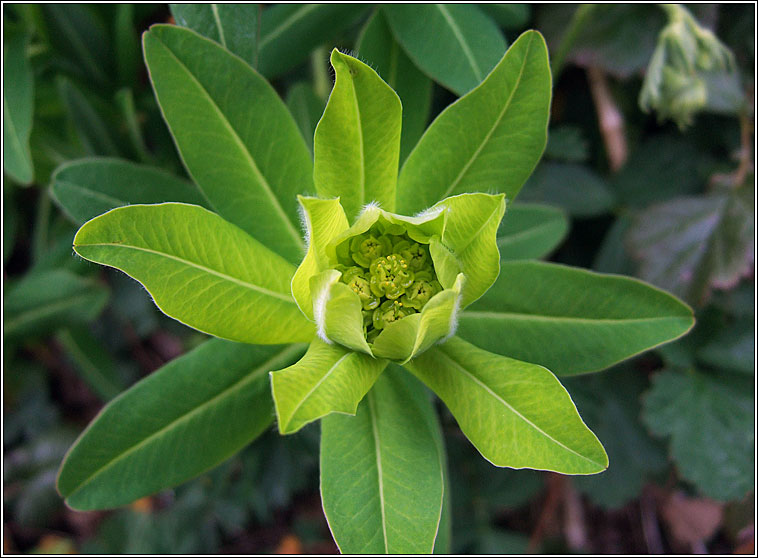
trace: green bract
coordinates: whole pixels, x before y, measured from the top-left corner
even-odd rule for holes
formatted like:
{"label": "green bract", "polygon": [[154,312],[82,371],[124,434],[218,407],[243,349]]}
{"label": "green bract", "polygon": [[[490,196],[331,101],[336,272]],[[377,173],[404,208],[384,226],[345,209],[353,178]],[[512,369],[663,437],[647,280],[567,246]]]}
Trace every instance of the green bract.
{"label": "green bract", "polygon": [[[81,166],[59,170],[54,187],[59,202],[78,220],[112,208],[86,222],[74,237],[74,249],[83,258],[119,269],[142,283],[162,311],[183,323],[217,338],[172,362],[109,403],[66,456],[57,485],[68,504],[82,510],[113,507],[179,483],[221,462],[263,432],[275,414],[280,433],[289,434],[322,417],[321,490],[325,512],[340,550],[350,553],[430,553],[440,541],[448,541],[445,450],[438,419],[424,383],[446,404],[473,445],[495,466],[544,469],[569,474],[593,474],[609,466],[603,446],[581,419],[569,395],[546,365],[568,374],[593,371],[684,334],[693,323],[691,310],[672,296],[638,281],[547,264],[502,261],[498,245],[512,244],[519,231],[507,228],[496,238],[502,218],[544,150],[551,90],[547,51],[542,35],[531,30],[518,38],[486,77],[475,72],[455,87],[471,91],[445,109],[421,137],[399,173],[402,106],[396,94],[369,65],[335,50],[331,56],[336,82],[314,136],[313,157],[284,103],[261,75],[228,48],[235,44],[213,35],[223,45],[177,26],[157,25],[144,35],[145,57],[158,101],[184,162],[202,195],[149,169],[89,161],[104,185],[124,182],[151,180],[158,191],[103,198],[102,184],[81,184]],[[544,254],[564,232],[525,236],[517,241],[519,254]],[[177,203],[144,204],[162,196],[205,204]],[[524,207],[520,214],[536,213],[557,220],[550,211]],[[19,308],[18,324],[34,321]],[[366,50],[379,35],[365,32]],[[261,48],[260,68],[270,64]],[[274,345],[254,350],[244,343]],[[298,233],[298,208],[305,234]]]}

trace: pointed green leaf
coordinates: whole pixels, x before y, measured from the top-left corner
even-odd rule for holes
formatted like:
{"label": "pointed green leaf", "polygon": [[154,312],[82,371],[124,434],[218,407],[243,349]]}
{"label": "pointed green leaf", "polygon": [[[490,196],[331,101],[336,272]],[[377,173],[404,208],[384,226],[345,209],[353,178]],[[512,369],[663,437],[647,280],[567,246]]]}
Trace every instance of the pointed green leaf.
{"label": "pointed green leaf", "polygon": [[97,85],[104,85],[109,83],[113,74],[113,67],[108,29],[97,11],[96,6],[77,4],[66,5],[50,3],[42,5],[47,31],[53,52],[66,57],[66,69],[84,79]]}
{"label": "pointed green leaf", "polygon": [[86,323],[98,315],[107,301],[108,289],[100,283],[83,278],[67,270],[56,269],[31,273],[13,285],[9,285],[4,293],[3,333],[6,338],[43,335],[69,325]]}
{"label": "pointed green leaf", "polygon": [[144,35],[145,57],[157,98],[183,160],[194,180],[220,214],[293,263],[302,260],[302,242],[295,194],[312,190],[312,165],[309,152],[290,114],[274,89],[252,68],[217,44],[187,29],[171,26],[157,25]]}
{"label": "pointed green leaf", "polygon": [[316,127],[324,111],[324,101],[317,96],[309,82],[302,81],[293,85],[288,91],[286,99],[286,104],[294,119],[310,151],[313,152],[313,142]]}
{"label": "pointed green leaf", "polygon": [[85,152],[89,155],[116,156],[121,153],[106,123],[83,92],[67,78],[60,76],[56,83],[68,117]]}
{"label": "pointed green leaf", "polygon": [[420,399],[400,369],[390,367],[377,381],[358,408],[356,416],[331,415],[322,420],[321,458],[321,492],[324,511],[334,538],[341,551],[348,554],[431,553],[438,530],[443,497],[443,455],[437,438],[439,434],[428,419],[428,402]]}
{"label": "pointed green leaf", "polygon": [[60,207],[76,222],[81,224],[114,208],[132,204],[151,204],[169,201],[184,202],[200,205],[208,204],[194,185],[159,168],[136,164],[126,160],[111,158],[87,158],[69,162],[58,167],[51,178],[51,194]]}
{"label": "pointed green leaf", "polygon": [[478,85],[499,60],[506,48],[505,39],[495,23],[476,6],[463,4],[387,4],[382,7],[395,37],[416,65],[437,81],[458,95],[463,95]]}
{"label": "pointed green leaf", "polygon": [[336,4],[282,4],[266,7],[261,16],[261,25],[259,45],[259,70],[261,74],[271,79],[279,76],[306,60],[313,49],[322,44],[332,44],[342,31],[350,25],[369,7],[365,4],[357,4],[335,3]]}
{"label": "pointed green leaf", "polygon": [[541,366],[504,357],[483,351],[455,336],[449,341],[422,354],[404,366],[435,392],[446,403],[464,433],[485,458],[500,467],[541,469],[570,474],[593,474],[608,468],[608,459],[600,442],[581,420],[569,395],[552,373]]}
{"label": "pointed green leaf", "polygon": [[328,344],[317,338],[313,341],[304,357],[295,364],[287,368],[271,372],[271,386],[280,434],[292,434],[310,422],[335,412],[354,415],[359,403],[374,384],[386,365],[386,361],[374,358],[365,354],[351,351],[339,345]]}
{"label": "pointed green leaf", "polygon": [[496,234],[505,210],[505,195],[462,194],[445,199],[435,205],[433,209],[446,208],[447,217],[442,242],[452,253],[461,265],[460,270],[466,277],[461,304],[462,309],[484,294],[494,282],[499,272],[500,257],[496,240]]}
{"label": "pointed green leaf", "polygon": [[535,204],[519,204],[508,208],[498,231],[497,242],[501,260],[534,259],[539,259],[549,254],[564,240],[569,228],[569,222],[564,212],[559,209]]}
{"label": "pointed green leaf", "polygon": [[3,166],[5,171],[15,180],[23,184],[29,184],[33,179],[34,173],[29,142],[33,122],[34,100],[34,86],[33,75],[26,51],[29,41],[28,35],[19,33],[7,33],[3,55],[3,77],[4,83],[3,96]]}
{"label": "pointed green leaf", "polygon": [[305,257],[296,271],[292,279],[292,294],[302,312],[313,321],[313,301],[311,295],[310,278],[327,268],[326,245],[336,236],[348,228],[348,222],[341,205],[339,199],[327,200],[297,196],[304,216],[308,246]]}
{"label": "pointed green leaf", "polygon": [[302,352],[302,346],[277,347],[258,347],[219,340],[210,340],[191,352],[171,362],[138,383],[106,406],[80,437],[63,461],[57,483],[59,492],[74,509],[85,510],[118,507],[159,490],[177,485],[215,466],[231,456],[259,435],[271,424],[272,411],[267,372],[293,362]]}
{"label": "pointed green leaf", "polygon": [[170,4],[170,10],[177,24],[189,28],[221,45],[244,60],[253,67],[257,66],[258,19],[260,6],[256,4],[212,4]]}
{"label": "pointed green leaf", "polygon": [[544,39],[537,31],[527,31],[511,46],[498,64],[479,86],[444,110],[430,126],[406,161],[399,176],[397,197],[398,211],[407,214],[423,209],[450,195],[465,192],[497,190],[513,200],[537,163],[546,145],[551,89],[551,76]]}
{"label": "pointed green leaf", "polygon": [[392,89],[396,91],[402,102],[402,122],[401,131],[400,162],[404,161],[425,130],[430,113],[432,96],[432,81],[416,67],[393,37],[382,11],[378,9],[365,25],[358,40],[357,50],[361,59],[374,68]]}
{"label": "pointed green leaf", "polygon": [[501,262],[500,276],[490,290],[474,304],[461,313],[458,334],[479,347],[514,358],[543,365],[559,375],[597,371],[644,351],[682,336],[692,327],[694,321],[691,309],[672,295],[633,278],[602,274],[561,265],[532,261]]}
{"label": "pointed green leaf", "polygon": [[738,500],[754,490],[755,456],[754,423],[755,419],[754,380],[722,373],[716,376],[693,372],[684,374],[666,370],[655,376],[652,388],[644,397],[643,418],[648,427],[658,436],[670,436],[670,451],[682,476],[697,486],[708,497],[723,501]]}
{"label": "pointed green leaf", "polygon": [[163,312],[189,326],[216,336],[236,341],[267,344],[310,341],[315,330],[298,308],[290,292],[290,280],[295,270],[293,266],[238,228],[204,208],[180,203],[166,203],[155,205],[135,205],[118,208],[88,222],[79,230],[74,239],[74,250],[85,259],[120,269],[143,284]]}
{"label": "pointed green leaf", "polygon": [[106,402],[117,396],[126,386],[118,373],[117,366],[108,350],[94,337],[86,327],[76,326],[61,331],[56,335],[56,339],[63,348],[67,356],[74,364],[75,369],[80,377],[101,400]]}
{"label": "pointed green leaf", "polygon": [[457,323],[457,314],[460,303],[461,293],[464,288],[466,281],[464,274],[459,274],[453,287],[442,291],[431,298],[419,313],[414,314],[396,322],[387,325],[373,343],[372,351],[375,356],[401,362],[406,362],[426,350],[441,339],[453,334]]}
{"label": "pointed green leaf", "polygon": [[314,140],[314,179],[316,190],[321,197],[339,197],[348,217],[353,219],[365,204],[376,201],[386,211],[394,211],[399,149],[402,106],[397,94],[369,67],[358,60],[335,49],[330,58],[335,71],[335,84],[323,115],[316,129]]}

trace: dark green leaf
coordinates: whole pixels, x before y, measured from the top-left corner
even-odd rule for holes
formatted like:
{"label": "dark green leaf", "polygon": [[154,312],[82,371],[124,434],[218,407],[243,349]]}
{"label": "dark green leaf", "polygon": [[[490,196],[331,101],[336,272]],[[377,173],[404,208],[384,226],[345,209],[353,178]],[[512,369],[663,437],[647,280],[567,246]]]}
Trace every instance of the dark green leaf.
{"label": "dark green leaf", "polygon": [[259,15],[261,7],[257,4],[170,4],[171,12],[175,19],[177,24],[189,28],[210,39],[220,44],[231,52],[239,56],[254,68],[257,67]]}
{"label": "dark green leaf", "polygon": [[639,419],[641,411],[641,395],[648,382],[635,368],[621,366],[603,373],[579,378],[567,378],[564,383],[589,427],[602,439],[609,457],[610,467],[600,475],[574,478],[574,484],[595,503],[605,508],[618,508],[637,497],[650,476],[663,470],[667,464],[664,448],[651,439]]}
{"label": "dark green leaf", "polygon": [[118,4],[114,21],[114,43],[119,83],[123,85],[134,85],[138,78],[138,72],[142,64],[138,36],[138,31],[135,26],[134,4]]}
{"label": "dark green leaf", "polygon": [[485,349],[514,358],[543,365],[560,376],[600,370],[639,353],[680,337],[690,329],[694,322],[691,309],[669,294],[635,279],[611,275],[604,275],[577,268],[534,261],[501,262],[500,276],[490,290],[461,314],[458,332],[460,336]]}
{"label": "dark green leaf", "polygon": [[85,151],[89,155],[119,156],[119,150],[108,126],[104,120],[81,90],[72,83],[68,78],[60,77],[58,81],[58,88],[70,122],[76,132],[77,136]]}
{"label": "dark green leaf", "polygon": [[613,196],[605,181],[586,166],[568,163],[542,162],[525,184],[519,200],[524,201],[543,203],[560,207],[574,217],[590,217],[606,213],[610,210],[614,203]]}
{"label": "dark green leaf", "polygon": [[114,398],[126,387],[123,381],[119,378],[117,366],[109,352],[102,345],[85,327],[72,327],[59,332],[56,338],[68,356],[73,362],[76,370],[87,385],[104,401],[108,401]]}
{"label": "dark green leaf", "polygon": [[430,401],[421,398],[402,370],[393,367],[385,371],[360,405],[354,417],[335,414],[322,419],[321,462],[321,491],[324,511],[336,542],[342,552],[375,554],[392,553],[431,553],[439,525],[443,499],[443,453],[440,447],[438,426],[430,422]]}
{"label": "dark green leaf", "polygon": [[153,27],[144,36],[145,56],[157,97],[187,169],[213,206],[224,218],[239,226],[270,248],[294,263],[302,259],[303,249],[295,194],[312,190],[312,163],[309,151],[288,110],[275,91],[255,70],[217,44],[187,29],[162,25]]}
{"label": "dark green leaf", "polygon": [[288,91],[286,99],[286,103],[301,132],[310,151],[313,152],[313,140],[316,127],[324,111],[325,106],[323,101],[316,95],[310,83],[306,82],[298,82],[291,87]]}
{"label": "dark green leaf", "polygon": [[13,179],[25,185],[33,181],[34,171],[29,142],[33,122],[34,102],[34,83],[32,71],[26,52],[29,42],[29,36],[25,34],[8,32],[5,37],[3,53],[3,168]]}
{"label": "dark green leaf", "polygon": [[694,372],[682,373],[664,371],[656,375],[652,388],[645,397],[643,418],[656,435],[670,437],[670,451],[680,473],[686,479],[692,482],[708,497],[723,501],[740,499],[754,489],[755,455],[754,425],[755,403],[753,396],[754,386],[743,378],[736,379],[724,374],[717,377]]}
{"label": "dark green leaf", "polygon": [[498,23],[497,24],[505,29],[521,29],[525,27],[531,18],[531,5],[527,4],[520,4],[490,3],[478,5],[482,10]]}
{"label": "dark green leaf", "polygon": [[51,194],[59,205],[76,223],[81,224],[114,208],[132,204],[149,204],[170,201],[183,202],[206,206],[207,202],[193,184],[172,175],[158,168],[140,165],[125,160],[112,158],[91,158],[76,160],[58,167],[51,179]]}
{"label": "dark green leaf", "polygon": [[98,315],[107,301],[108,291],[104,285],[78,276],[67,270],[52,270],[28,275],[17,283],[8,287],[4,295],[4,333],[6,337],[43,335],[69,325],[85,323]]}
{"label": "dark green leaf", "polygon": [[511,47],[481,85],[448,107],[434,120],[404,164],[398,180],[398,212],[408,214],[425,209],[441,199],[461,192],[498,191],[513,200],[534,168],[545,146],[551,91],[551,79],[546,47],[540,34],[532,31],[523,34]]}
{"label": "dark green leaf", "polygon": [[498,231],[497,242],[501,260],[538,259],[547,255],[552,251],[562,242],[569,230],[568,218],[560,209],[534,204],[519,204],[508,207]]}
{"label": "dark green leaf", "polygon": [[432,94],[432,81],[417,68],[394,39],[382,11],[378,10],[365,25],[359,38],[357,48],[360,58],[376,70],[386,83],[394,89],[402,101],[402,127],[400,153],[401,164],[419,140],[425,129],[430,114]]}
{"label": "dark green leaf", "polygon": [[545,157],[562,162],[577,163],[585,162],[589,156],[588,149],[588,144],[581,128],[576,126],[564,125],[549,130],[548,141],[545,151]]}
{"label": "dark green leaf", "polygon": [[57,487],[69,506],[81,510],[117,507],[162,489],[180,484],[227,459],[263,432],[271,423],[273,416],[267,372],[292,362],[302,353],[302,346],[257,347],[212,339],[189,353],[171,362],[137,384],[106,406],[70,450],[61,467]]}
{"label": "dark green leaf", "polygon": [[505,39],[495,23],[475,5],[455,4],[387,4],[382,7],[395,37],[413,62],[428,75],[461,97],[479,84],[499,61],[506,49]]}
{"label": "dark green leaf", "polygon": [[698,197],[677,198],[652,207],[642,213],[629,230],[627,238],[632,252],[641,261],[639,272],[641,277],[697,304],[703,304],[712,288],[729,289],[754,270],[754,184],[748,183],[731,192],[720,192]]}
{"label": "dark green leaf", "polygon": [[270,80],[279,76],[303,62],[314,48],[322,44],[329,43],[362,14],[369,6],[364,4],[282,4],[268,7],[262,12],[259,46],[259,71]]}

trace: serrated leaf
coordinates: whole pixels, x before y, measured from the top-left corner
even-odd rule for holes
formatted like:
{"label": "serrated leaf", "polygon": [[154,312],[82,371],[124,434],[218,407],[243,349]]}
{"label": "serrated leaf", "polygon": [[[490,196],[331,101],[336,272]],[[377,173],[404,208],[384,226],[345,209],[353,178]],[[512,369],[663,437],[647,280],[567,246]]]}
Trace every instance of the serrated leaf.
{"label": "serrated leaf", "polygon": [[364,4],[339,4],[283,4],[267,7],[262,13],[259,45],[259,72],[271,80],[290,70],[305,60],[314,48],[335,38],[369,7]]}
{"label": "serrated leaf", "polygon": [[22,184],[30,184],[34,177],[34,171],[29,142],[33,122],[34,102],[34,82],[31,67],[26,52],[29,41],[28,35],[19,33],[7,33],[3,54],[3,80],[5,85],[3,89],[3,168],[12,178]]}
{"label": "serrated leaf", "polygon": [[258,20],[260,6],[256,4],[212,4],[170,4],[170,10],[175,19],[177,24],[189,28],[218,43],[234,54],[240,57],[253,67],[257,66]]}
{"label": "serrated leaf", "polygon": [[505,210],[505,195],[474,194],[457,195],[446,199],[433,206],[433,210],[445,209],[446,214],[445,227],[441,240],[445,247],[450,250],[460,265],[460,270],[467,277],[460,303],[462,309],[484,294],[494,282],[498,275],[500,258],[496,238],[497,231]]}
{"label": "serrated leaf", "polygon": [[314,319],[310,280],[313,276],[327,269],[326,246],[334,237],[348,229],[349,225],[339,199],[327,200],[297,196],[303,212],[308,242],[308,250],[303,260],[292,278],[292,294],[302,312],[310,319]]}
{"label": "serrated leaf", "polygon": [[324,102],[315,93],[310,83],[303,81],[295,84],[287,91],[286,104],[294,119],[310,151],[313,152],[313,143],[316,126],[324,111]]}
{"label": "serrated leaf", "polygon": [[707,298],[711,288],[729,289],[752,271],[754,262],[754,185],[749,183],[734,191],[687,198],[677,198],[650,208],[640,214],[628,233],[627,239],[632,252],[641,262],[638,272],[642,278],[669,290],[697,304],[702,304]]}
{"label": "serrated leaf", "polygon": [[373,385],[386,366],[387,362],[362,353],[350,351],[339,345],[328,344],[317,338],[312,343],[302,359],[288,368],[271,372],[271,386],[280,434],[292,434],[310,422],[335,412],[354,415],[360,402]]}
{"label": "serrated leaf", "polygon": [[694,372],[684,374],[671,371],[663,371],[655,376],[652,389],[645,396],[643,418],[648,426],[659,436],[670,436],[670,450],[681,476],[694,483],[707,497],[723,501],[742,499],[754,487],[755,457],[754,423],[755,403],[752,396],[753,383],[731,379],[726,375],[716,377]]}
{"label": "serrated leaf", "polygon": [[543,365],[559,376],[600,370],[639,353],[682,336],[692,327],[694,320],[691,309],[670,294],[632,278],[600,274],[577,268],[535,261],[501,262],[500,276],[490,290],[479,300],[460,314],[458,335],[482,348],[514,358]]}
{"label": "serrated leaf", "polygon": [[317,193],[323,198],[339,197],[348,219],[354,219],[366,203],[376,202],[386,211],[394,211],[401,126],[401,103],[396,93],[368,66],[356,59],[333,49],[330,60],[335,71],[335,83],[323,115],[316,129],[314,140],[314,180]]}
{"label": "serrated leaf", "polygon": [[636,369],[621,366],[603,373],[579,378],[567,378],[564,384],[574,400],[579,411],[589,427],[603,440],[611,465],[606,471],[598,475],[578,478],[573,481],[575,486],[597,504],[605,508],[620,508],[638,496],[644,485],[652,475],[665,469],[667,465],[665,451],[661,444],[651,438],[640,421],[641,407],[641,395],[649,382]]}
{"label": "serrated leaf", "polygon": [[295,270],[292,265],[238,228],[204,208],[180,203],[166,203],[155,205],[133,205],[115,209],[88,222],[80,228],[74,239],[74,250],[85,259],[120,269],[143,284],[163,312],[189,326],[212,335],[236,341],[268,344],[310,341],[314,333],[314,327],[299,310],[290,292],[290,280]]}
{"label": "serrated leaf", "polygon": [[[210,340],[191,352],[171,362],[138,383],[106,406],[80,437],[63,462],[58,479],[58,489],[70,507],[81,510],[118,507],[161,489],[177,485],[222,462],[258,436],[271,424],[272,410],[267,373],[292,361],[302,354],[302,346],[278,347],[257,347],[218,340]],[[213,374],[207,373],[212,365]]]}
{"label": "serrated leaf", "polygon": [[539,33],[531,31],[524,34],[511,46],[498,64],[478,87],[445,109],[430,126],[404,164],[398,180],[398,212],[409,214],[421,210],[450,195],[462,192],[495,191],[504,193],[512,201],[533,170],[545,146],[551,91],[551,77],[544,41]]}
{"label": "serrated leaf", "polygon": [[400,152],[400,163],[404,161],[425,130],[431,108],[433,82],[416,67],[393,37],[382,10],[377,10],[365,25],[358,40],[357,50],[361,59],[371,66],[398,95],[402,102],[402,118]]}
{"label": "serrated leaf", "polygon": [[701,346],[697,348],[697,358],[700,363],[719,369],[725,369],[750,375],[755,375],[755,348],[754,321],[751,317],[736,320],[732,323],[719,329],[714,337]]}
{"label": "serrated leaf", "polygon": [[541,469],[570,474],[594,474],[608,467],[608,459],[600,442],[581,420],[569,395],[549,370],[534,364],[522,362],[483,351],[455,336],[445,343],[422,354],[404,366],[429,387],[443,400],[457,420],[462,431],[486,459],[500,467]]}
{"label": "serrated leaf", "polygon": [[562,242],[569,230],[569,221],[564,212],[557,208],[535,204],[519,204],[508,207],[497,233],[497,244],[501,260],[538,259],[550,254]]}
{"label": "serrated leaf", "polygon": [[156,25],[143,36],[145,57],[157,98],[184,162],[194,180],[220,214],[293,263],[299,262],[302,257],[302,243],[295,194],[312,190],[312,165],[309,152],[290,114],[273,88],[252,68],[217,44],[187,29],[171,26]]}
{"label": "serrated leaf", "polygon": [[8,286],[4,294],[4,316],[3,331],[6,338],[44,335],[66,326],[85,323],[95,318],[107,302],[108,290],[106,286],[95,281],[83,278],[67,270],[56,269],[31,273],[16,283]]}
{"label": "serrated leaf", "polygon": [[386,553],[431,553],[439,526],[443,497],[443,456],[439,443],[439,432],[429,421],[429,402],[421,400],[400,369],[390,368],[384,372],[358,408],[356,416],[331,415],[322,420],[321,459],[321,492],[324,511],[337,545],[343,553],[381,554]]}
{"label": "serrated leaf", "polygon": [[520,201],[541,203],[560,207],[573,217],[591,217],[609,212],[614,203],[614,197],[605,180],[585,166],[571,163],[543,162],[537,168],[524,187]]}
{"label": "serrated leaf", "polygon": [[137,164],[126,160],[113,158],[89,158],[72,161],[58,167],[51,178],[51,195],[59,205],[76,223],[81,224],[113,208],[133,204],[150,204],[171,201],[203,205],[208,204],[194,185],[159,168]]}
{"label": "serrated leaf", "polygon": [[394,36],[414,63],[432,78],[458,95],[463,95],[478,85],[497,63],[506,48],[505,39],[493,21],[476,6],[460,4],[387,4],[382,6]]}

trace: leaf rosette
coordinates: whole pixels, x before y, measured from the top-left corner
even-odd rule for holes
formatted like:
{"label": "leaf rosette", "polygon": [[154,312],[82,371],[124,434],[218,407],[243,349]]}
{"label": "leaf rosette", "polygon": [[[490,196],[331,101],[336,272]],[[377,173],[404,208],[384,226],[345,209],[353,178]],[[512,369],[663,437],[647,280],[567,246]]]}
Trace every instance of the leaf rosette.
{"label": "leaf rosette", "polygon": [[[494,281],[499,270],[499,254],[496,241],[497,228],[505,210],[504,195],[465,194],[447,199],[412,218],[384,211],[376,203],[365,206],[353,225],[349,226],[339,199],[328,200],[300,197],[299,201],[307,231],[308,251],[292,280],[292,293],[302,312],[316,324],[319,337],[328,344],[334,343],[378,358],[407,362],[436,343],[455,334],[458,310],[483,294]],[[474,274],[485,281],[469,281]],[[469,249],[476,251],[472,259]]]}

